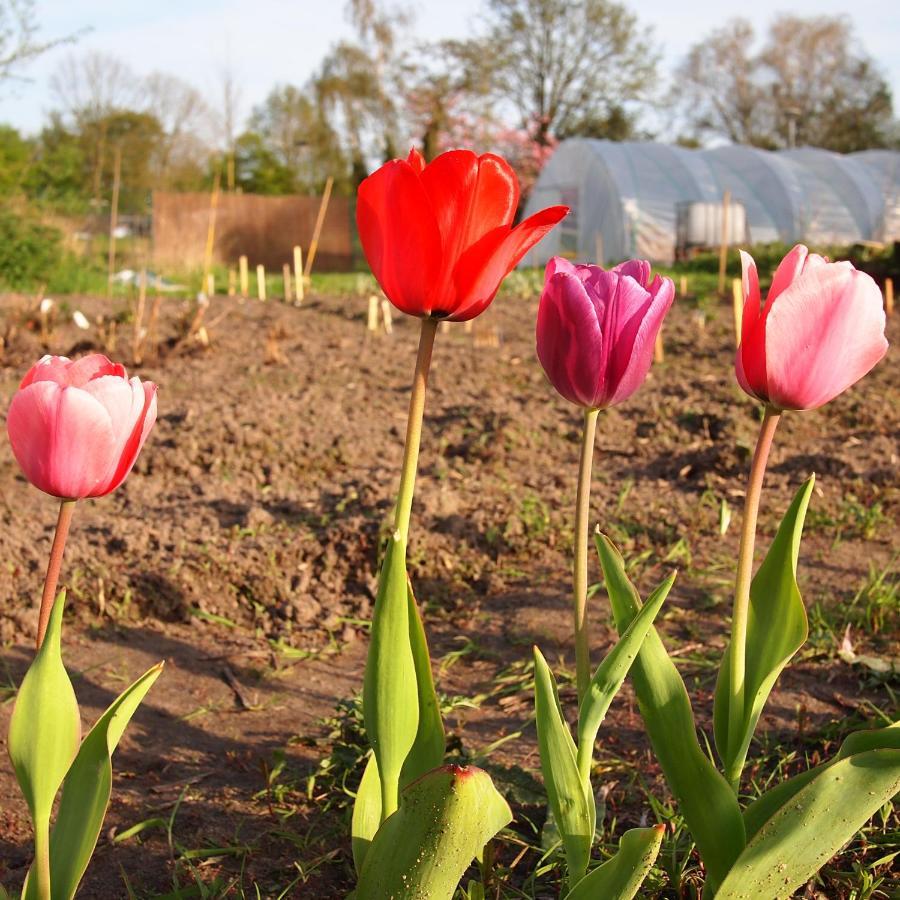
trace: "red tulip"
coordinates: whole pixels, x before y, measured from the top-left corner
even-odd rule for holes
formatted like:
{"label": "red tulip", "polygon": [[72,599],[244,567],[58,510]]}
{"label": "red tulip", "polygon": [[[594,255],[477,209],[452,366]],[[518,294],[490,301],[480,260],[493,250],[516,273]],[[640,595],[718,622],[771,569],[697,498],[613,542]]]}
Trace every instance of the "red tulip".
{"label": "red tulip", "polygon": [[575,265],[557,256],[547,264],[544,287],[539,306],[536,333],[537,353],[544,370],[559,393],[571,402],[588,409],[598,409],[618,404],[629,397],[640,387],[650,369],[656,337],[674,298],[674,285],[671,279],[657,276],[650,282],[650,263],[633,259],[607,271],[596,265]]}
{"label": "red tulip", "polygon": [[503,280],[529,250],[569,211],[562,206],[548,208],[511,227],[520,196],[517,178],[505,160],[493,154],[478,155],[465,149],[445,152],[427,165],[415,149],[406,160],[391,160],[363,181],[359,188],[356,217],[361,243],[372,271],[388,298],[398,309],[411,315],[462,321],[477,317],[491,302]]}
{"label": "red tulip", "polygon": [[12,400],[7,419],[7,430],[14,454],[27,479],[38,488],[56,497],[72,500],[106,495],[119,486],[131,470],[156,418],[156,385],[134,377],[129,380],[123,366],[110,362],[104,355],[93,354],[73,362],[63,357],[45,356],[27,373]]}
{"label": "red tulip", "polygon": [[736,356],[736,376],[743,390],[777,409],[812,409],[827,403],[868,373],[885,355],[888,345],[885,335],[885,316],[881,294],[872,277],[855,269],[850,262],[831,263],[799,244],[790,251],[777,268],[764,307],[761,301],[757,270],[751,255],[741,252],[744,302],[741,343]]}

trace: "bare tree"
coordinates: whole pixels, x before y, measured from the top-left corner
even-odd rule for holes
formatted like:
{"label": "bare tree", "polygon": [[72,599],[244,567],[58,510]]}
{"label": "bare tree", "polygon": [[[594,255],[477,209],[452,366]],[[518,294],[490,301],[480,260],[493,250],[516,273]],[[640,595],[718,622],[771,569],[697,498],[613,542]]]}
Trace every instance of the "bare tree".
{"label": "bare tree", "polygon": [[735,142],[772,148],[808,144],[846,152],[887,143],[892,131],[892,102],[889,87],[871,59],[856,43],[850,23],[843,18],[781,15],[771,23],[764,45],[756,52],[756,37],[750,23],[737,18],[693,46],[676,72],[676,93],[696,134],[722,135]]}
{"label": "bare tree", "polygon": [[77,34],[44,42],[38,38],[39,28],[35,18],[34,0],[0,0],[0,82],[15,77],[18,69],[46,51],[58,45],[76,40]]}

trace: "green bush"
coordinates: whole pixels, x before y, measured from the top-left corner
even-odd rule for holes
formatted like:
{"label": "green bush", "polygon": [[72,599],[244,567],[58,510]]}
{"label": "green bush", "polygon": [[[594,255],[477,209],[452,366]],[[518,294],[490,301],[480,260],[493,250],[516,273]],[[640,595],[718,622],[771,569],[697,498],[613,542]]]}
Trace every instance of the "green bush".
{"label": "green bush", "polygon": [[44,225],[32,216],[18,212],[8,207],[0,207],[0,285],[13,289],[30,289],[48,280],[59,265],[62,258],[62,235],[57,229]]}

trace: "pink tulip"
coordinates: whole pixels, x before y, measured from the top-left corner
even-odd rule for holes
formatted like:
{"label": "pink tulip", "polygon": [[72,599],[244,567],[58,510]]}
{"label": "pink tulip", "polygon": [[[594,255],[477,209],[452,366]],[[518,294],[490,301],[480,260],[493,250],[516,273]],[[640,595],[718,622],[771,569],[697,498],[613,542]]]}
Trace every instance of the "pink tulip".
{"label": "pink tulip", "polygon": [[550,260],[546,268],[545,283],[539,306],[536,335],[538,357],[551,382],[563,397],[582,407],[596,409],[616,405],[629,397],[640,387],[650,369],[656,337],[674,298],[674,285],[671,279],[657,276],[652,280],[649,262],[634,260],[623,263],[608,271],[593,265],[575,265],[557,256]]}
{"label": "pink tulip", "polygon": [[850,262],[831,263],[799,244],[790,251],[776,269],[765,305],[762,306],[756,265],[749,254],[742,252],[744,306],[741,343],[736,356],[736,376],[743,390],[776,409],[812,409],[825,404],[862,378],[883,358],[889,346],[885,337],[885,315],[880,291],[871,277],[855,269]]}
{"label": "pink tulip", "polygon": [[129,380],[123,366],[110,362],[104,355],[92,354],[74,362],[62,357],[45,356],[27,373],[12,400],[7,419],[7,430],[14,454],[27,479],[38,488],[56,497],[72,500],[106,495],[118,487],[129,473],[156,419],[156,385],[134,377]]}

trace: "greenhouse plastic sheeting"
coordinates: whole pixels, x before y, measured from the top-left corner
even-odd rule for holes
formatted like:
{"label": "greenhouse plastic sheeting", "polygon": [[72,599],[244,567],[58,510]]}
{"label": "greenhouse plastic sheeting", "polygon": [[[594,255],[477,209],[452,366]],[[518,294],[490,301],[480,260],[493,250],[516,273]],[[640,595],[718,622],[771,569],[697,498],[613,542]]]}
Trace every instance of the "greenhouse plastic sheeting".
{"label": "greenhouse plastic sheeting", "polygon": [[900,152],[870,151],[845,156],[814,148],[769,152],[754,147],[732,145],[700,150],[649,142],[615,142],[573,138],[561,143],[543,170],[528,200],[526,216],[546,206],[562,203],[572,207],[568,218],[523,259],[523,265],[542,265],[554,254],[609,263],[635,257],[670,263],[675,255],[677,205],[691,202],[722,203],[725,192],[746,211],[746,244],[780,241],[784,243],[845,244],[866,240],[887,241],[900,239]]}

